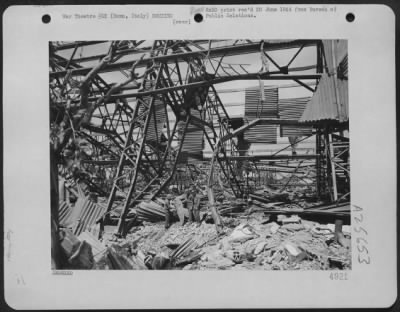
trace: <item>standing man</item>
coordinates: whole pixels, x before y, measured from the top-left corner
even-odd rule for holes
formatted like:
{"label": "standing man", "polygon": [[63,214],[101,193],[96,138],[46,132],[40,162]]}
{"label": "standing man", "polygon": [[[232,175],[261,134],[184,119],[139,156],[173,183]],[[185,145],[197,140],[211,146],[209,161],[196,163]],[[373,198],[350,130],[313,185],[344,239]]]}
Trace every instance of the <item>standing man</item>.
{"label": "standing man", "polygon": [[165,229],[168,229],[170,226],[171,207],[171,205],[172,196],[169,194],[168,194],[164,203],[165,215]]}

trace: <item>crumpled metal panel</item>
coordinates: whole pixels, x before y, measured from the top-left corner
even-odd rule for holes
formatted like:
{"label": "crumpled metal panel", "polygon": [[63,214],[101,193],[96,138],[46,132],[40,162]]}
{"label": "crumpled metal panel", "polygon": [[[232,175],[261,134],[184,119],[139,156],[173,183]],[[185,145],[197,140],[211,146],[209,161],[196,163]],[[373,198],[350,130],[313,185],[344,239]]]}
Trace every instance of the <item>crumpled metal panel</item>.
{"label": "crumpled metal panel", "polygon": [[[334,77],[324,73],[322,75],[314,95],[308,103],[300,119],[300,122],[312,122],[326,120],[339,120],[338,108],[335,89]],[[339,99],[342,109],[341,121],[348,121],[348,81],[338,79],[337,84],[339,92]]]}
{"label": "crumpled metal panel", "polygon": [[95,224],[97,219],[101,217],[106,211],[107,206],[99,205],[91,201],[87,198],[84,198],[80,213],[78,217],[79,223],[75,228],[74,230],[74,234],[77,235],[88,229],[94,224]]}
{"label": "crumpled metal panel", "polygon": [[87,197],[79,197],[74,206],[72,208],[67,202],[60,202],[59,207],[59,224],[65,227],[73,227],[73,231],[75,235],[78,235],[95,224],[97,219],[101,217],[106,211],[107,206],[100,205],[93,202]]}
{"label": "crumpled metal panel", "polygon": [[67,225],[72,211],[70,204],[64,201],[60,201],[59,206],[58,212],[59,224],[65,226]]}

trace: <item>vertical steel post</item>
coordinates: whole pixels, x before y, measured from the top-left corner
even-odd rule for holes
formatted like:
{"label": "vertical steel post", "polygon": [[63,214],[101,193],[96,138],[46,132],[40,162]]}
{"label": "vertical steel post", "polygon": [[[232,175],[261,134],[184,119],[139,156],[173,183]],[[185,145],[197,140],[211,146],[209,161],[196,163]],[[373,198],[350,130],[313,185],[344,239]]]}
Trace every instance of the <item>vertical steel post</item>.
{"label": "vertical steel post", "polygon": [[337,187],[336,172],[334,157],[334,152],[332,139],[332,135],[330,132],[327,137],[329,146],[329,157],[331,169],[332,188],[333,192],[333,200],[336,201],[337,201],[338,197],[337,191]]}
{"label": "vertical steel post", "polygon": [[[135,190],[138,174],[138,170],[146,142],[146,136],[152,116],[152,112],[154,107],[155,97],[153,94],[150,101],[144,126],[143,131],[142,137],[140,141],[139,151],[136,156],[134,171],[134,173],[128,192],[121,215],[119,219],[117,230],[118,234],[122,235],[124,231],[125,220],[128,212],[129,208],[130,201]],[[157,88],[160,78],[162,70],[164,64],[161,63],[159,68],[157,74],[155,81],[154,88]],[[166,48],[167,44],[164,48],[164,53]]]}
{"label": "vertical steel post", "polygon": [[337,71],[336,56],[336,52],[335,47],[334,40],[331,40],[332,50],[332,63],[334,68],[333,69],[333,79],[335,92],[335,96],[337,105],[338,113],[338,119],[341,123],[342,122],[344,118],[341,104],[339,92],[338,88],[337,77]]}

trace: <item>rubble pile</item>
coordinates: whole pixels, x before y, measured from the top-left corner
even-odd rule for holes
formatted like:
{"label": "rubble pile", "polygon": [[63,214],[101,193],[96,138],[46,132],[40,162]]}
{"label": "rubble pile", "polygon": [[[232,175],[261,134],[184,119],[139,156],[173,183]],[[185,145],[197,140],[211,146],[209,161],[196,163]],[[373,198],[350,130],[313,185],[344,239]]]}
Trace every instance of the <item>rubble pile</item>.
{"label": "rubble pile", "polygon": [[280,215],[276,218],[257,212],[245,217],[239,218],[223,217],[225,227],[223,233],[217,234],[214,225],[203,222],[201,224],[187,223],[182,226],[178,223],[174,223],[170,228],[165,229],[163,222],[151,223],[145,222],[142,226],[134,227],[125,238],[117,238],[110,233],[106,233],[100,243],[86,233],[80,237],[91,246],[95,252],[93,264],[85,267],[95,269],[112,269],[133,270],[144,269],[207,270],[211,269],[238,270],[258,269],[263,270],[316,270],[351,269],[351,257],[350,234],[349,226],[343,226],[344,238],[337,240],[335,236],[335,224],[323,224],[303,219],[294,214],[290,216]]}
{"label": "rubble pile", "polygon": [[[157,198],[153,201],[144,200],[131,208],[129,214],[138,217],[124,238],[115,236],[117,226],[106,226],[101,239],[97,240],[98,230],[95,226],[83,231],[79,236],[67,229],[64,236],[69,239],[63,242],[64,250],[70,255],[66,261],[68,268],[123,270],[157,270],[161,269],[178,270],[207,270],[211,269],[238,270],[242,269],[277,270],[310,270],[351,269],[351,236],[349,226],[344,225],[337,229],[334,223],[337,218],[345,220],[349,215],[348,203],[324,205],[320,202],[310,200],[299,188],[287,189],[283,192],[270,187],[264,187],[249,196],[247,200],[233,197],[222,190],[216,194],[216,205],[224,226],[221,232],[217,232],[207,205],[207,197],[200,193],[200,220],[193,222],[188,218],[189,211],[184,204],[186,200],[184,195],[175,197],[171,202],[172,225],[165,227],[165,199]],[[328,220],[312,218],[314,214],[328,216]],[[117,208],[113,212],[118,214],[121,209]]]}

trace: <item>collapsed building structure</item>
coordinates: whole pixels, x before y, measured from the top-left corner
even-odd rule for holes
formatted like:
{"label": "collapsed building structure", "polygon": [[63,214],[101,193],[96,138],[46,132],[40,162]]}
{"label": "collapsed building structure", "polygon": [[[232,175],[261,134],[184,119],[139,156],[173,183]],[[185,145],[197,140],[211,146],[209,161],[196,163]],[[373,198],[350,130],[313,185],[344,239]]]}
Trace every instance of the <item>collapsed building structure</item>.
{"label": "collapsed building structure", "polygon": [[[53,253],[54,267],[95,268],[93,250],[108,260],[107,268],[161,268],[159,250],[134,250],[134,260],[121,246],[132,248],[132,234],[165,219],[165,195],[173,194],[173,215],[182,229],[188,213],[183,203],[185,190],[195,184],[202,195],[201,219],[208,232],[219,238],[235,234],[227,231],[233,223],[234,232],[247,227],[232,220],[254,212],[268,218],[270,224],[299,224],[298,216],[334,224],[334,242],[349,249],[348,243],[343,243],[342,225],[350,222],[350,189],[347,46],[346,40],[157,40],[125,41],[50,42],[50,114]],[[189,253],[207,244],[194,241],[190,234],[161,259],[169,259],[169,265],[199,263],[204,253]],[[220,90],[219,86],[232,81],[254,81],[254,85],[244,88],[244,114],[232,116],[222,98],[223,93],[239,90]],[[279,138],[288,138],[286,146],[267,153],[251,153],[252,144],[275,145]],[[279,90],[294,85],[307,89],[309,96],[282,98]],[[261,62],[261,69],[228,61],[233,57],[247,57],[255,54]],[[304,66],[294,65],[304,49],[314,49],[315,61]],[[302,153],[300,145],[310,137],[315,148]],[[297,258],[305,248],[286,247],[286,253]],[[289,81],[293,84],[264,85],[266,81]],[[248,239],[260,236],[247,228]],[[283,50],[290,57],[284,61],[278,55]],[[230,258],[235,263],[243,263],[236,254]],[[335,256],[330,258],[344,266]],[[148,262],[150,255],[154,261],[153,265]],[[167,245],[175,242],[166,240]]]}

